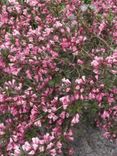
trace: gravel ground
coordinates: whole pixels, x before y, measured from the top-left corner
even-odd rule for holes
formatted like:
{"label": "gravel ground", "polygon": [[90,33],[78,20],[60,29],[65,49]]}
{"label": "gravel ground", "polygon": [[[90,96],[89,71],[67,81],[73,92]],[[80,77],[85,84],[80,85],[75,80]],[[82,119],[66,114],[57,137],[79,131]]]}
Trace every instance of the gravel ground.
{"label": "gravel ground", "polygon": [[102,136],[102,134],[98,129],[89,127],[89,126],[87,127],[81,126],[80,130],[77,126],[76,128],[75,126],[74,131],[75,138],[74,142],[72,144],[73,148],[74,146],[75,152],[74,156],[117,156],[117,145],[115,143],[105,139]]}

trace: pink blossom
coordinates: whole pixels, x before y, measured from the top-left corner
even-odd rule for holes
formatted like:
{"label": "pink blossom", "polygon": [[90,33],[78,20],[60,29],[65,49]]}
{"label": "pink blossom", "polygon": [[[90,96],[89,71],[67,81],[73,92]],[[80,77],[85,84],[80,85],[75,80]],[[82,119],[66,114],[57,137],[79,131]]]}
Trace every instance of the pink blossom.
{"label": "pink blossom", "polygon": [[19,147],[17,146],[15,146],[15,150],[14,153],[16,156],[20,156],[21,152]]}
{"label": "pink blossom", "polygon": [[56,156],[56,151],[57,150],[53,149],[51,150],[50,151],[50,155],[52,156]]}
{"label": "pink blossom", "polygon": [[54,145],[51,141],[47,146],[47,149],[51,149]]}
{"label": "pink blossom", "polygon": [[55,22],[54,27],[58,28],[63,26],[62,25],[60,22],[61,21],[56,21],[56,24]]}
{"label": "pink blossom", "polygon": [[63,82],[67,84],[71,84],[70,80],[65,78],[63,78],[62,81]]}
{"label": "pink blossom", "polygon": [[69,96],[63,96],[65,97],[61,97],[60,100],[62,102],[64,110],[65,108],[66,110],[68,106],[70,101]]}
{"label": "pink blossom", "polygon": [[73,118],[71,122],[72,125],[75,125],[73,124],[79,123],[79,114],[76,114]]}
{"label": "pink blossom", "polygon": [[64,38],[61,44],[63,49],[66,48],[68,48],[70,46],[70,42],[66,40],[68,39]]}
{"label": "pink blossom", "polygon": [[29,142],[26,141],[24,145],[22,147],[24,151],[30,151],[31,149],[31,144],[30,146]]}
{"label": "pink blossom", "polygon": [[104,111],[102,115],[101,115],[103,119],[109,118],[110,115],[109,114],[107,111]]}

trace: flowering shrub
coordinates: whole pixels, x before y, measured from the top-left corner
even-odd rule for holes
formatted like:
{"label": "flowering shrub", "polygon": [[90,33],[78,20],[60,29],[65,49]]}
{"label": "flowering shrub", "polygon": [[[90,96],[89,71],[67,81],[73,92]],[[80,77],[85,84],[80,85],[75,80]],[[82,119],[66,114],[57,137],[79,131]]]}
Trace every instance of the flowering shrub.
{"label": "flowering shrub", "polygon": [[[105,137],[116,138],[117,134],[117,107],[116,102],[117,98],[116,93],[117,95],[117,50],[116,46],[117,42],[117,5],[115,0],[96,0],[94,1],[86,0],[20,0],[8,0],[0,3],[0,155],[18,156],[29,155],[43,156],[46,155],[54,156],[64,154],[64,145],[73,140],[73,136],[72,127],[76,124],[85,120],[89,122],[91,121],[96,122],[97,126],[105,130]],[[68,145],[68,151],[67,155],[72,154],[72,150]]]}

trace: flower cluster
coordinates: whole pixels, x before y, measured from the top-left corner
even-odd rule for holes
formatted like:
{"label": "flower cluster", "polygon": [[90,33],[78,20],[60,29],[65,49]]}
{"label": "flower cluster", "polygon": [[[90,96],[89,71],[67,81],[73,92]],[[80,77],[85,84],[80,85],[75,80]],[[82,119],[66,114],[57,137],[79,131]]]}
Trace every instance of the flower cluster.
{"label": "flower cluster", "polygon": [[[117,132],[116,128],[117,122],[117,108],[116,104],[117,96],[117,83],[116,85],[117,77],[117,50],[116,46],[117,42],[117,6],[115,0],[92,0],[92,2],[86,3],[82,0],[9,0],[5,4],[1,1],[0,6],[0,155],[18,156],[25,155],[46,155],[54,156],[64,154],[64,147],[69,141],[73,141],[73,136],[72,127],[76,124],[85,119],[89,110],[91,115],[95,110],[95,119],[94,119],[99,127],[105,129],[105,137],[117,137]],[[73,150],[69,147],[67,155],[72,155]]]}

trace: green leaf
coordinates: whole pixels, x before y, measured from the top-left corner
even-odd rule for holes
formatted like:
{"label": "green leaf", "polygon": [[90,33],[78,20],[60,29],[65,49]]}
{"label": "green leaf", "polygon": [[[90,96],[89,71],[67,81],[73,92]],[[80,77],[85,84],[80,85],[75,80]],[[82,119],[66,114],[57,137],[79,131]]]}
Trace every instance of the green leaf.
{"label": "green leaf", "polygon": [[91,2],[91,0],[83,0],[85,4],[90,4]]}

